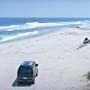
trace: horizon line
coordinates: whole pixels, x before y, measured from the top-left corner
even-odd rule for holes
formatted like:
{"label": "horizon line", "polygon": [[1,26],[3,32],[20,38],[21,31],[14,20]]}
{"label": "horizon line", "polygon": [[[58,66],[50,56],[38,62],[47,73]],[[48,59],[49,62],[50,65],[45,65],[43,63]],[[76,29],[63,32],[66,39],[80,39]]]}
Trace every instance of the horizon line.
{"label": "horizon line", "polygon": [[90,17],[41,17],[43,16],[39,17],[33,17],[29,16],[31,17],[27,16],[28,17],[24,16],[26,17],[22,16],[15,16],[17,17],[13,16],[8,16],[10,17],[0,17],[1,18],[90,18]]}

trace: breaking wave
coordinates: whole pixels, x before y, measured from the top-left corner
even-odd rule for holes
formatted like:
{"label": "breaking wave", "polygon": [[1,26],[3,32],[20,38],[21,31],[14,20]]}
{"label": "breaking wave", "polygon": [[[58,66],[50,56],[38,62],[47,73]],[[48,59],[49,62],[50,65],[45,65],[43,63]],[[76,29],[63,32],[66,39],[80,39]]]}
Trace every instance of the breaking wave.
{"label": "breaking wave", "polygon": [[34,36],[43,33],[41,32],[45,32],[45,30],[48,31],[46,30],[51,28],[49,27],[57,27],[66,26],[75,25],[79,25],[83,26],[84,25],[90,25],[90,21],[86,20],[88,21],[83,20],[85,21],[75,21],[71,22],[73,21],[67,22],[46,22],[48,23],[44,22],[43,23],[39,22],[30,22],[23,24],[10,25],[6,26],[0,26],[0,42],[4,42],[10,40],[16,39],[22,37],[30,36]]}
{"label": "breaking wave", "polygon": [[[74,25],[83,24],[82,21],[78,21],[76,22],[53,22],[47,23],[33,22],[27,23],[19,25],[14,25],[4,26],[0,26],[0,30],[10,31],[15,30],[29,29],[40,27],[46,27],[55,26],[59,26],[70,25]],[[84,23],[85,23],[85,22],[84,21]]]}
{"label": "breaking wave", "polygon": [[20,34],[9,36],[4,36],[0,37],[0,42],[3,42],[12,40],[20,38],[20,37],[23,38],[27,36],[31,36],[36,35],[40,32],[36,31],[33,31],[33,32],[22,33]]}

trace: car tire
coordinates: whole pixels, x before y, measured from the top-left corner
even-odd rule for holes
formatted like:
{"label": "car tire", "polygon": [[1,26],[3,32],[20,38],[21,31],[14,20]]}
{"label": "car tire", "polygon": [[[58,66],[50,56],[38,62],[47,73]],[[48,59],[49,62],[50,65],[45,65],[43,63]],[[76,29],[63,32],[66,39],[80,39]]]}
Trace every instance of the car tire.
{"label": "car tire", "polygon": [[33,84],[35,84],[35,77],[33,77],[32,85]]}
{"label": "car tire", "polygon": [[32,81],[32,84],[35,84],[35,81]]}
{"label": "car tire", "polygon": [[22,82],[18,81],[18,84],[22,84]]}
{"label": "car tire", "polygon": [[38,72],[36,75],[37,78],[38,74]]}

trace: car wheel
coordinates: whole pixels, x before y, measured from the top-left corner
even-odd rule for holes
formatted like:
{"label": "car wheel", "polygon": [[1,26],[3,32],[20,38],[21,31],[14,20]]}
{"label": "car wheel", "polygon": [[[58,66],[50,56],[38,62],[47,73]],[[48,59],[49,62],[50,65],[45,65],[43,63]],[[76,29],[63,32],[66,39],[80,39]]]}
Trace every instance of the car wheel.
{"label": "car wheel", "polygon": [[35,81],[33,79],[32,84],[35,84]]}
{"label": "car wheel", "polygon": [[36,75],[37,78],[38,74],[38,72]]}
{"label": "car wheel", "polygon": [[16,83],[21,84],[23,83],[19,81]]}
{"label": "car wheel", "polygon": [[32,83],[33,84],[35,84],[35,78],[34,76]]}

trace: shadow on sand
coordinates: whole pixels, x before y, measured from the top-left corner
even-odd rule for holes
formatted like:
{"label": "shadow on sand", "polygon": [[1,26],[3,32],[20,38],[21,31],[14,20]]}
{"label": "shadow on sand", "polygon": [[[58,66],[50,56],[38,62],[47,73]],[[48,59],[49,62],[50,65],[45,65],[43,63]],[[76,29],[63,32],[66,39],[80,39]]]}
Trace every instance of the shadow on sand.
{"label": "shadow on sand", "polygon": [[29,87],[33,85],[34,84],[28,83],[18,83],[18,82],[17,78],[12,84],[13,87]]}

